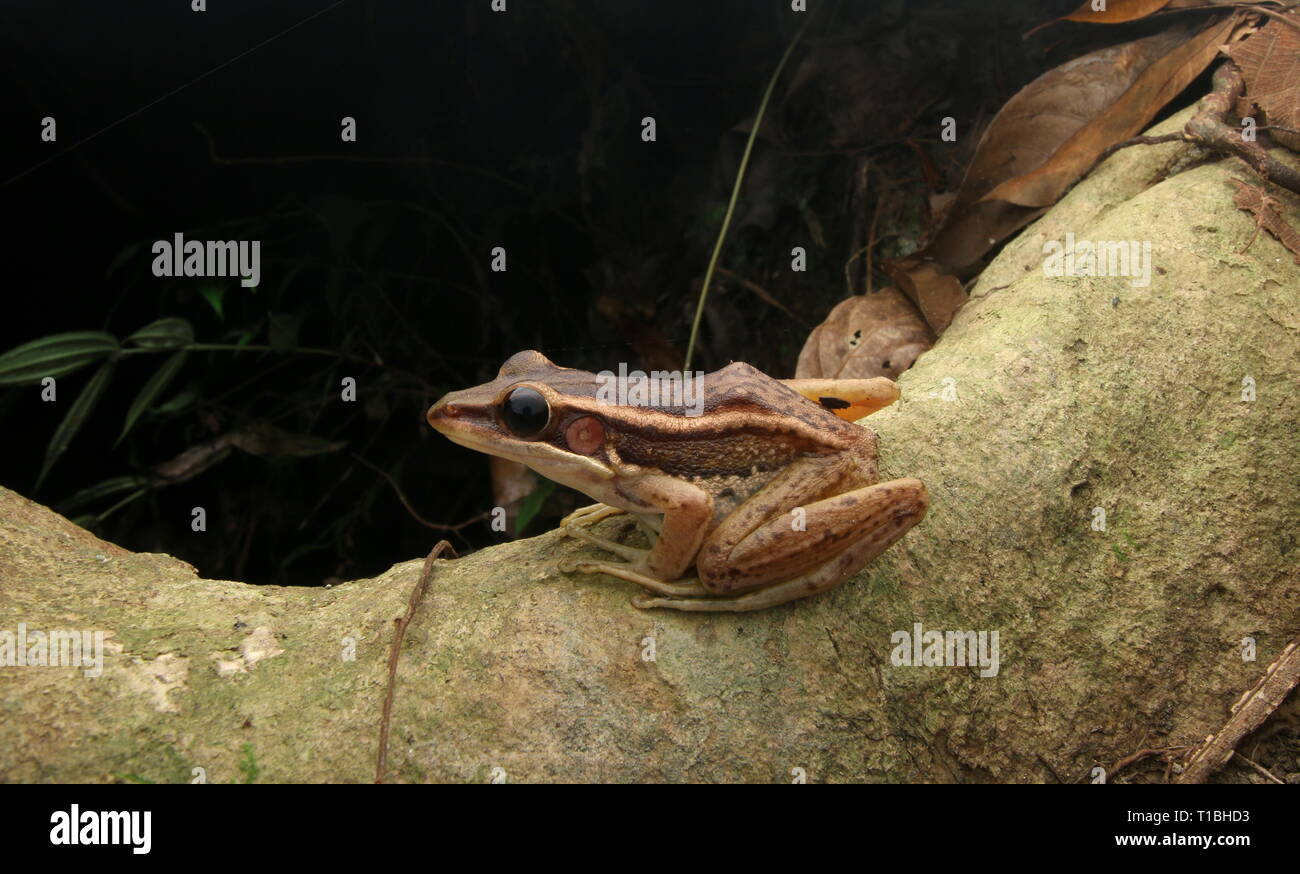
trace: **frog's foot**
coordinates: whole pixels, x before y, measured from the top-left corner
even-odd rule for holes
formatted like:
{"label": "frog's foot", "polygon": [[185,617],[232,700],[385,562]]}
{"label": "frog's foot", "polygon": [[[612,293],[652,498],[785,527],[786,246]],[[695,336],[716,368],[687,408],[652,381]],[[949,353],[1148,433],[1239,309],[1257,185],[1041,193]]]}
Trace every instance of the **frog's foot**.
{"label": "frog's foot", "polygon": [[563,530],[566,535],[582,541],[619,556],[634,564],[643,564],[650,550],[643,548],[628,546],[615,541],[592,534],[584,528],[569,528]]}
{"label": "frog's foot", "polygon": [[785,603],[825,589],[835,584],[817,586],[814,576],[808,577],[734,596],[722,597],[710,593],[701,586],[696,592],[685,593],[688,597],[655,597],[640,595],[633,599],[634,605],[642,609],[664,608],[690,612],[745,612],[763,609]]}
{"label": "frog's foot", "polygon": [[[619,563],[564,559],[559,564],[560,570],[567,572],[602,573],[635,583],[669,598],[687,598],[706,595],[707,592],[697,579],[677,582],[667,582],[648,576],[639,569],[641,565],[637,562]],[[638,552],[648,552],[648,550],[638,550]]]}
{"label": "frog's foot", "polygon": [[595,504],[576,509],[561,520],[559,524],[562,530],[577,526],[588,527],[608,517],[626,512],[624,510],[601,503]]}
{"label": "frog's foot", "polygon": [[699,595],[705,597],[654,597],[647,595],[639,595],[633,598],[632,602],[637,608],[644,609],[664,608],[690,612],[745,612],[767,608],[794,599],[790,597],[782,597],[771,589],[759,591],[739,596],[723,598],[713,597],[701,586],[699,592],[687,593],[691,595]]}

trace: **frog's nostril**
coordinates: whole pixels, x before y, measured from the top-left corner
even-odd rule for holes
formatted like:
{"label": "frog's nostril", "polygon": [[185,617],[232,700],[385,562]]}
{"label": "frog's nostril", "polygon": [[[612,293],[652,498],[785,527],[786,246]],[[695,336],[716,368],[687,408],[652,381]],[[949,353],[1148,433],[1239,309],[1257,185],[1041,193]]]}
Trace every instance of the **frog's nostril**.
{"label": "frog's nostril", "polygon": [[439,421],[457,417],[463,412],[455,404],[449,403],[439,403],[430,408],[427,414],[427,419],[430,424],[436,427]]}

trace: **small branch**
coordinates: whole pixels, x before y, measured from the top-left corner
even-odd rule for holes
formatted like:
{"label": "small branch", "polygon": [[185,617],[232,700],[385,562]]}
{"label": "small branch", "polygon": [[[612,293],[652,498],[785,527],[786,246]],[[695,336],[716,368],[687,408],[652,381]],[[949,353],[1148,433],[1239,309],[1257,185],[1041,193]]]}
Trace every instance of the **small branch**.
{"label": "small branch", "polygon": [[1117,762],[1109,771],[1110,778],[1128,766],[1148,757],[1157,755],[1169,758],[1172,754],[1185,752],[1189,747],[1155,748],[1142,749],[1125,757]]}
{"label": "small branch", "polygon": [[1207,737],[1189,758],[1183,771],[1174,781],[1181,784],[1202,783],[1226,764],[1234,756],[1236,747],[1245,736],[1260,726],[1276,709],[1300,680],[1300,638],[1290,642],[1275,661],[1268,667],[1263,677],[1234,704],[1231,717],[1220,731]]}
{"label": "small branch", "polygon": [[1242,753],[1237,752],[1235,757],[1249,765],[1266,778],[1272,782],[1281,785],[1287,785],[1285,782],[1277,777],[1272,773]]}
{"label": "small branch", "polygon": [[453,559],[457,555],[448,540],[440,540],[426,558],[420,577],[410,596],[405,614],[395,621],[395,632],[388,665],[388,682],[381,717],[375,783],[383,783],[386,777],[387,753],[391,713],[396,681],[396,671],[404,634],[428,586],[436,559],[445,551],[451,550]]}
{"label": "small branch", "polygon": [[1228,124],[1227,120],[1238,99],[1245,93],[1244,77],[1235,63],[1226,60],[1213,75],[1213,91],[1201,99],[1197,112],[1184,128],[1184,137],[1189,140],[1241,158],[1265,179],[1300,195],[1300,172],[1276,160],[1256,142],[1247,142],[1241,137],[1241,132]]}
{"label": "small branch", "polygon": [[1094,162],[1094,166],[1101,163],[1118,150],[1137,145],[1152,145],[1185,140],[1183,132],[1177,132],[1158,136],[1138,136],[1113,144],[1104,150]]}
{"label": "small branch", "polygon": [[718,267],[716,271],[720,276],[733,280],[752,292],[766,303],[779,310],[805,327],[811,329],[801,318],[777,299],[773,295],[760,285],[725,268]]}

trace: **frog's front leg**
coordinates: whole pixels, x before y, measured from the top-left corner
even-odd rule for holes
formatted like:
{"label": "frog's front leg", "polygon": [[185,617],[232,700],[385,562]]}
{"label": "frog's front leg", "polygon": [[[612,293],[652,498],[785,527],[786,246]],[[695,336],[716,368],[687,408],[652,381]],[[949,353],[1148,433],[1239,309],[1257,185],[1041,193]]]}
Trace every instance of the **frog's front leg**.
{"label": "frog's front leg", "polygon": [[597,562],[581,560],[566,560],[560,564],[562,570],[609,574],[638,584],[666,595],[705,595],[705,589],[697,582],[675,583],[691,565],[708,532],[713,513],[713,498],[707,492],[685,481],[665,476],[651,476],[639,482],[636,491],[638,503],[643,503],[646,513],[664,514],[657,536],[650,550],[634,548],[600,538],[579,528],[565,531],[570,535],[628,559],[626,563]]}
{"label": "frog's front leg", "polygon": [[602,503],[597,503],[575,509],[559,521],[559,527],[563,529],[575,526],[589,527],[609,517],[625,513],[625,510]]}

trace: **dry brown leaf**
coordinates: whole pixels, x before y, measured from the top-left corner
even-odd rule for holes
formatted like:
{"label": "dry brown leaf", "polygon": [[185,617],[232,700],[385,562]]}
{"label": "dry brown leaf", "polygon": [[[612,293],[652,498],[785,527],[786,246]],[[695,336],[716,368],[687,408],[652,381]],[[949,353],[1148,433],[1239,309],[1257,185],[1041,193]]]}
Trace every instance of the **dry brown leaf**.
{"label": "dry brown leaf", "polygon": [[[1246,82],[1248,96],[1266,115],[1270,124],[1295,130],[1300,129],[1300,30],[1281,21],[1270,19],[1266,26],[1246,39],[1229,47],[1226,52],[1238,65]],[[1293,13],[1288,16],[1300,26],[1300,15]],[[1274,138],[1283,141],[1288,139],[1284,133]]]}
{"label": "dry brown leaf", "polygon": [[1076,132],[1043,164],[1031,172],[1004,182],[984,196],[983,200],[1000,200],[1024,206],[1044,207],[1052,204],[1089,169],[1106,148],[1133,136],[1143,129],[1159,111],[1205,69],[1217,55],[1219,46],[1227,42],[1239,19],[1235,14],[1212,25],[1146,67],[1129,88],[1097,117]]}
{"label": "dry brown leaf", "polygon": [[1300,233],[1290,226],[1280,214],[1280,203],[1260,188],[1248,184],[1235,178],[1230,179],[1237,187],[1237,192],[1233,198],[1233,202],[1238,208],[1249,212],[1254,216],[1257,227],[1265,229],[1293,254],[1295,262],[1300,266]]}
{"label": "dry brown leaf", "polygon": [[1001,183],[1029,173],[1046,162],[1068,139],[1112,105],[1148,66],[1174,49],[1187,35],[1172,29],[1150,37],[1090,53],[1044,73],[1012,97],[996,115],[980,139],[945,224],[921,254],[952,272],[959,272],[980,260],[992,247],[1043,213],[1041,208],[981,199]]}
{"label": "dry brown leaf", "polygon": [[1170,0],[1107,0],[1100,11],[1094,8],[1095,0],[1086,0],[1081,6],[1061,19],[1079,22],[1113,24],[1131,21],[1143,18],[1160,10],[1169,4]]}
{"label": "dry brown leaf", "polygon": [[1141,19],[1160,11],[1209,7],[1235,4],[1236,0],[1108,0],[1102,9],[1095,8],[1096,0],[1087,0],[1071,14],[1040,24],[1025,34],[1025,38],[1050,25],[1065,20],[1094,24],[1119,24]]}
{"label": "dry brown leaf", "polygon": [[842,378],[861,379],[883,376],[893,379],[910,366],[920,354],[931,347],[935,338],[914,306],[896,288],[888,287],[875,293],[850,297],[836,306],[822,323],[811,332],[800,354],[796,372],[798,379]]}
{"label": "dry brown leaf", "polygon": [[957,310],[966,302],[967,296],[961,282],[956,277],[943,272],[933,263],[913,256],[908,258],[887,261],[882,265],[887,274],[896,282],[899,288],[917,307],[925,320],[936,336],[940,335],[950,323]]}

